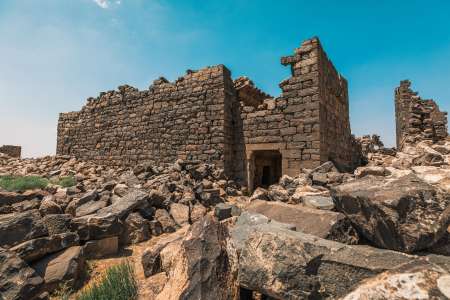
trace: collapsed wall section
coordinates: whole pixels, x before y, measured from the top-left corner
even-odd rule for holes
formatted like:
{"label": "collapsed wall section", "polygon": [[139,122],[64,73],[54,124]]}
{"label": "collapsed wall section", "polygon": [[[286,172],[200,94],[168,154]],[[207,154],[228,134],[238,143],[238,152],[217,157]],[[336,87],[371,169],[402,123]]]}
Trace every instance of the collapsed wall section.
{"label": "collapsed wall section", "polygon": [[229,71],[222,64],[195,72],[191,71],[173,83],[161,78],[155,81],[149,90],[141,91],[129,86],[121,86],[118,91],[110,91],[102,94],[96,99],[90,98],[81,111],[60,114],[58,129],[57,154],[69,155],[88,160],[94,160],[102,165],[130,166],[146,162],[158,165],[172,162],[179,158],[204,161],[213,163],[229,172],[231,167],[232,120],[230,103],[234,96],[229,90],[232,83]]}
{"label": "collapsed wall section", "polygon": [[21,156],[21,148],[20,146],[8,145],[4,145],[0,147],[0,153],[2,153],[14,158],[20,158]]}
{"label": "collapsed wall section", "polygon": [[429,140],[435,142],[445,139],[448,135],[447,128],[447,112],[441,112],[437,104],[432,100],[424,100],[419,97],[417,92],[415,92],[410,88],[412,83],[408,80],[400,81],[400,86],[395,91],[396,132],[396,139],[397,147],[400,151],[405,144],[413,144],[423,140]]}

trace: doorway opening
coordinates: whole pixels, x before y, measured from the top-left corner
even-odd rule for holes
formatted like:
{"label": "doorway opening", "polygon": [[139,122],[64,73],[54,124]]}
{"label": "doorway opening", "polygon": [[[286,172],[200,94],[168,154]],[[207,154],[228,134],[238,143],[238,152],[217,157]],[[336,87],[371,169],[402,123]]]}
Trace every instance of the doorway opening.
{"label": "doorway opening", "polygon": [[282,170],[282,157],[280,152],[276,150],[260,150],[254,152],[254,190],[258,187],[268,188],[269,186],[278,182],[281,176]]}

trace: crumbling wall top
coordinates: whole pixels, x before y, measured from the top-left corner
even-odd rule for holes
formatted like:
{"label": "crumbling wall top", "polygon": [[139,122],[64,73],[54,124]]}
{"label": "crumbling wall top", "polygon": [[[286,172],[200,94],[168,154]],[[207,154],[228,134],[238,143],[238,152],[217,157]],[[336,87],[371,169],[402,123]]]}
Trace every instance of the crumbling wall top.
{"label": "crumbling wall top", "polygon": [[448,136],[447,127],[447,112],[440,111],[439,107],[433,99],[422,99],[416,92],[411,89],[411,81],[407,80],[402,80],[399,87],[395,89],[396,128],[397,147],[400,151],[405,144],[413,144],[425,140],[429,140],[433,142],[437,142],[443,140]]}

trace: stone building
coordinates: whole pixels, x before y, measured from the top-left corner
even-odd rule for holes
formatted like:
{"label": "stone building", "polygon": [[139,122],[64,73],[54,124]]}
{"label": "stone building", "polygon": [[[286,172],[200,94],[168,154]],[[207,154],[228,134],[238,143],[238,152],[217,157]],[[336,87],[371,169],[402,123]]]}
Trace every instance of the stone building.
{"label": "stone building", "polygon": [[425,100],[420,98],[417,92],[412,91],[410,81],[406,80],[400,82],[400,86],[395,91],[396,130],[396,139],[397,147],[400,151],[405,144],[413,144],[419,141],[426,140],[437,142],[446,138],[448,134],[447,131],[447,112],[441,112],[437,104],[431,99]]}
{"label": "stone building", "polygon": [[257,186],[267,186],[277,181],[282,174],[295,175],[303,168],[313,168],[330,159],[343,168],[352,168],[357,162],[358,145],[352,137],[350,127],[347,82],[336,70],[324,51],[318,39],[313,38],[303,42],[293,55],[282,58],[280,63],[291,68],[291,77],[280,83],[281,96],[274,98],[257,89],[249,78],[241,77],[233,81],[230,71],[222,64],[197,71],[188,70],[186,75],[171,83],[163,78],[155,80],[148,90],[141,91],[129,86],[120,86],[118,90],[102,93],[96,98],[89,98],[86,105],[79,111],[59,114],[57,153],[72,155],[107,165],[131,166],[142,163],[164,164],[172,162],[179,158],[211,162],[223,168],[228,175],[242,181],[252,189]]}
{"label": "stone building", "polygon": [[22,157],[21,156],[21,148],[20,146],[8,145],[4,145],[0,147],[0,153],[6,154],[11,157],[18,158]]}

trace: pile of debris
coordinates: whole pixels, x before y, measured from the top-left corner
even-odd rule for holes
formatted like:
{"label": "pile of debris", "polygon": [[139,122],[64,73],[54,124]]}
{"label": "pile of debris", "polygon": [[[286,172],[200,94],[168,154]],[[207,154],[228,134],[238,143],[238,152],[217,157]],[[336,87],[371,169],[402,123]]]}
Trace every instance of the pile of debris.
{"label": "pile of debris", "polygon": [[140,292],[140,299],[259,299],[264,296],[270,299],[371,299],[376,295],[378,299],[445,299],[450,296],[450,186],[450,139],[437,144],[424,142],[404,147],[403,151],[385,154],[382,147],[368,151],[368,164],[350,173],[341,173],[331,161],[311,170],[303,170],[295,177],[283,176],[279,182],[266,189],[258,188],[248,197],[244,188],[224,176],[223,170],[195,161],[178,161],[166,167],[140,165],[132,169],[108,168],[66,157],[51,157],[24,160],[1,156],[0,161],[0,175],[37,175],[48,179],[72,176],[77,184],[65,188],[52,183],[43,189],[18,192],[0,191],[0,293],[4,299],[44,299],[63,282],[76,289],[86,281],[85,261],[119,253],[129,245],[138,244],[158,236],[138,258],[146,277],[138,286],[146,286]]}
{"label": "pile of debris", "polygon": [[226,202],[228,197],[242,195],[240,188],[234,181],[226,179],[222,170],[210,165],[192,161],[186,162],[181,160],[165,168],[145,165],[137,166],[132,170],[108,168],[66,157],[50,157],[23,160],[2,156],[0,160],[0,175],[42,176],[48,179],[72,176],[77,183],[73,186],[65,188],[51,183],[42,189],[13,192],[0,189],[0,293],[3,299],[24,299],[45,298],[63,282],[76,290],[84,281],[85,260],[114,254],[127,245],[141,242],[164,233],[171,233],[182,227],[193,223],[200,219],[217,204]]}
{"label": "pile of debris", "polygon": [[[303,170],[295,179],[284,175],[278,183],[266,189],[258,188],[241,206],[242,214],[221,221],[208,215],[201,221],[192,225],[186,234],[177,233],[149,248],[142,256],[142,264],[152,293],[145,295],[150,299],[259,299],[263,297],[271,299],[447,299],[450,295],[450,237],[447,230],[450,223],[450,171],[448,164],[450,141],[436,145],[416,144],[415,149],[383,156],[383,165],[371,160],[368,165],[357,169],[353,174],[340,173],[330,161],[313,170]],[[436,160],[428,159],[431,149],[440,154],[442,164],[435,165]]]}

